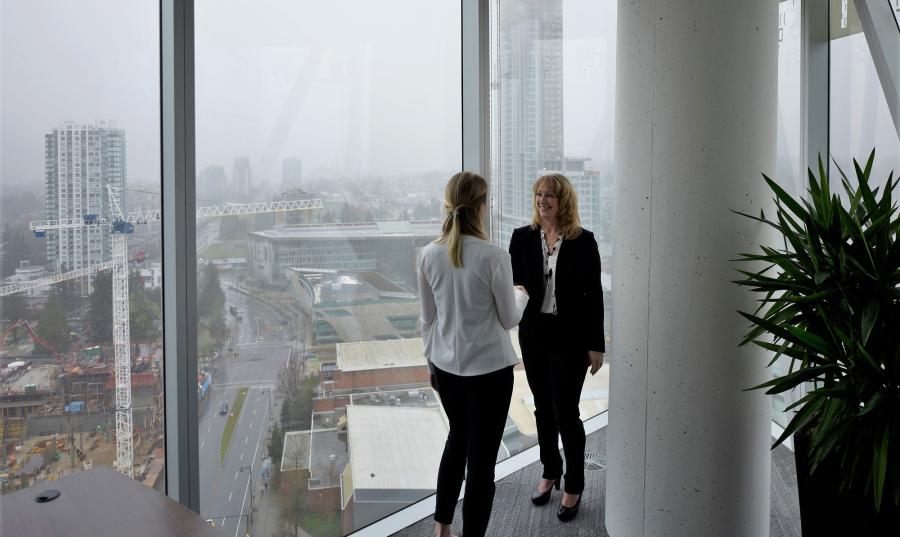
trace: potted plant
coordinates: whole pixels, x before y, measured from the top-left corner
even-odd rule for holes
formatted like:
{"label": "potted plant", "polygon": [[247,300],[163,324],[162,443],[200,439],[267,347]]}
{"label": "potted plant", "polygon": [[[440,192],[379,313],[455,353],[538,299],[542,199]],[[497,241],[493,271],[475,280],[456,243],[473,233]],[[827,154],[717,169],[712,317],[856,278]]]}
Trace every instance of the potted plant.
{"label": "potted plant", "polygon": [[737,213],[775,228],[784,240],[782,247],[761,246],[761,253],[741,254],[739,260],[763,267],[756,271],[740,270],[745,279],[734,282],[760,294],[760,305],[754,313],[740,312],[752,325],[740,345],[752,343],[774,354],[769,366],[782,357],[790,361],[789,372],[750,389],[767,389],[767,395],[807,386],[807,394],[787,408],[796,412],[773,448],[795,433],[795,452],[803,534],[808,535],[900,535],[900,241],[900,221],[893,193],[898,183],[891,172],[884,185],[874,188],[869,185],[874,149],[863,168],[854,159],[855,185],[840,168],[844,195],[832,194],[827,173],[820,157],[818,178],[809,170],[808,197],[796,200],[771,179],[763,176],[775,195],[776,213],[774,218]]}

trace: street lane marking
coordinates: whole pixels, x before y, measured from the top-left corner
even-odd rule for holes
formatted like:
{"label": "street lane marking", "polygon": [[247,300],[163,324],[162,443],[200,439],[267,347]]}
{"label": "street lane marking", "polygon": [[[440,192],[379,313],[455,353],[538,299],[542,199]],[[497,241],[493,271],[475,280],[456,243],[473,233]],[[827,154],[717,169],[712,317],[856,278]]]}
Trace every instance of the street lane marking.
{"label": "street lane marking", "polygon": [[244,453],[242,452],[240,457],[240,461],[242,461],[244,456]]}
{"label": "street lane marking", "polygon": [[[245,487],[245,492],[239,512],[243,512],[250,486],[250,482],[252,475],[254,461],[257,459],[258,451],[260,444],[264,427],[261,427],[258,436],[256,447],[251,461],[247,483]],[[240,520],[238,520],[236,529],[233,537],[237,537],[240,529]]]}
{"label": "street lane marking", "polygon": [[249,427],[249,430],[252,430],[253,424],[253,423],[252,421]]}
{"label": "street lane marking", "polygon": [[202,450],[203,447],[205,443],[205,440],[203,440],[202,442],[201,440],[200,449]]}
{"label": "street lane marking", "polygon": [[232,491],[229,495],[228,500],[228,502],[231,502],[232,500],[233,493]]}
{"label": "street lane marking", "polygon": [[245,436],[245,446],[248,443],[249,437],[248,435],[246,438]]}
{"label": "street lane marking", "polygon": [[207,431],[209,433],[211,430],[212,425],[210,424]]}
{"label": "street lane marking", "polygon": [[235,476],[234,480],[235,479],[236,481],[239,475],[239,471],[236,471]]}

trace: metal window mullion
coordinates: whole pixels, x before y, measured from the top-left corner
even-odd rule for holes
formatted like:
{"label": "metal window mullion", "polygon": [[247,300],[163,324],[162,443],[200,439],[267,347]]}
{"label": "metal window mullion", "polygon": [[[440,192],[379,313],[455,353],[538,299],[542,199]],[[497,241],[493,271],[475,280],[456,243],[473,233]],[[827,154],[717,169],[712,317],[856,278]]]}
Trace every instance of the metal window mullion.
{"label": "metal window mullion", "polygon": [[196,269],[194,123],[194,46],[193,0],[160,0],[160,19],[162,190],[162,211],[161,215],[163,280],[164,338],[164,381],[166,444],[166,486],[168,496],[199,513],[199,475],[198,420],[196,388],[197,358],[196,317]]}
{"label": "metal window mullion", "polygon": [[489,0],[461,0],[461,49],[462,165],[462,169],[480,174],[490,182],[489,169],[489,45],[488,18]]}

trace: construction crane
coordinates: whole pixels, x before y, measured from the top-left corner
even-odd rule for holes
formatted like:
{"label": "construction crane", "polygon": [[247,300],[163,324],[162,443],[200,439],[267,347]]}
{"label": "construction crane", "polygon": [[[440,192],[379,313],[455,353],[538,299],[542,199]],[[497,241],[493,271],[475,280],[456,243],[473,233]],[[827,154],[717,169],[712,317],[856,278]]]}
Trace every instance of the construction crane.
{"label": "construction crane", "polygon": [[[0,296],[5,296],[64,281],[94,274],[100,271],[112,270],[113,345],[114,350],[116,434],[116,456],[115,469],[133,478],[133,421],[131,379],[129,303],[128,279],[129,275],[128,244],[127,236],[134,232],[135,225],[147,224],[161,221],[161,210],[123,212],[119,202],[119,188],[107,185],[112,220],[97,214],[88,214],[79,219],[47,220],[32,222],[30,228],[38,238],[46,237],[46,232],[95,226],[110,226],[112,249],[112,257],[110,261],[28,282],[20,282],[0,288]],[[234,204],[197,208],[196,218],[260,214],[303,210],[322,209],[324,205],[321,199]]]}

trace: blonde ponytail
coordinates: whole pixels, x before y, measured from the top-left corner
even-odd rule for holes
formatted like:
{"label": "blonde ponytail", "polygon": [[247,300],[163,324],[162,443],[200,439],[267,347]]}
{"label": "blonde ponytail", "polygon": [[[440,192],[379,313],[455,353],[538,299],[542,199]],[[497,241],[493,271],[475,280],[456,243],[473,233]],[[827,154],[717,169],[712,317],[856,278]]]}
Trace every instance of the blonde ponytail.
{"label": "blonde ponytail", "polygon": [[445,189],[444,209],[447,214],[443,224],[441,237],[436,241],[440,243],[447,243],[451,265],[455,267],[463,267],[462,235],[472,235],[484,240],[488,238],[483,226],[481,205],[487,201],[487,182],[479,175],[465,171],[455,174],[448,182]]}

